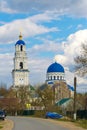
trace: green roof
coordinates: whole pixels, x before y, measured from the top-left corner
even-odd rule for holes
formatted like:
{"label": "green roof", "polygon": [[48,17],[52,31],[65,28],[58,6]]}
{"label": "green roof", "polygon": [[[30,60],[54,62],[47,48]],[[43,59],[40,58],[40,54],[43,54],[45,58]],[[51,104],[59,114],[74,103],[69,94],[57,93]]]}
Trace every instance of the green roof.
{"label": "green roof", "polygon": [[61,106],[62,105],[71,99],[72,98],[64,98],[62,99],[56,103],[57,106]]}

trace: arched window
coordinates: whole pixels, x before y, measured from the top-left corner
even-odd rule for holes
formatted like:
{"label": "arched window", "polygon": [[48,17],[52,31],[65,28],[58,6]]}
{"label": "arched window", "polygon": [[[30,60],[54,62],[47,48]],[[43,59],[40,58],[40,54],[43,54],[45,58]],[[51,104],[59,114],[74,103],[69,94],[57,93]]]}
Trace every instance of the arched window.
{"label": "arched window", "polygon": [[20,62],[20,69],[23,69],[23,62]]}
{"label": "arched window", "polygon": [[22,52],[23,50],[23,46],[21,44],[20,49]]}
{"label": "arched window", "polygon": [[59,76],[57,76],[57,80],[59,80]]}
{"label": "arched window", "polygon": [[62,80],[62,76],[60,76],[60,80]]}
{"label": "arched window", "polygon": [[56,78],[56,76],[54,76],[54,81]]}

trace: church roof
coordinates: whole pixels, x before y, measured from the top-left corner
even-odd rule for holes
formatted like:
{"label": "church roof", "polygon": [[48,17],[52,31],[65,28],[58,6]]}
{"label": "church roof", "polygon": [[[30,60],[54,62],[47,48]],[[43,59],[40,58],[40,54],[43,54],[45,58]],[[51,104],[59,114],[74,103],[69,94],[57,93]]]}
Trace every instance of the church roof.
{"label": "church roof", "polygon": [[18,40],[16,43],[16,45],[25,45],[25,42],[22,40]]}
{"label": "church roof", "polygon": [[61,106],[62,105],[68,101],[72,99],[70,98],[64,98],[60,100],[56,103],[57,106]]}
{"label": "church roof", "polygon": [[56,62],[52,64],[48,67],[47,72],[47,73],[54,72],[60,72],[64,73],[64,69],[62,65],[58,63],[57,64]]}
{"label": "church roof", "polygon": [[68,84],[68,88],[70,91],[74,91],[74,87],[73,87],[69,85]]}

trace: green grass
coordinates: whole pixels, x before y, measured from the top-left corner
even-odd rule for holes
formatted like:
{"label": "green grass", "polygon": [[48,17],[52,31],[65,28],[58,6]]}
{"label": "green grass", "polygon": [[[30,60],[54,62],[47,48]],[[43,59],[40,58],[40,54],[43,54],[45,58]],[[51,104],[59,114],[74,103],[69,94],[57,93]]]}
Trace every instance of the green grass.
{"label": "green grass", "polygon": [[0,125],[0,129],[2,129],[4,127]]}
{"label": "green grass", "polygon": [[60,121],[64,121],[68,122],[66,121],[72,122],[77,126],[87,129],[87,120],[85,119],[74,120],[70,119],[72,120],[64,118],[63,118],[57,120]]}
{"label": "green grass", "polygon": [[83,128],[87,129],[87,120],[85,119],[83,120],[78,120],[76,121],[77,125]]}
{"label": "green grass", "polygon": [[5,123],[5,122],[0,120],[0,129],[2,129]]}

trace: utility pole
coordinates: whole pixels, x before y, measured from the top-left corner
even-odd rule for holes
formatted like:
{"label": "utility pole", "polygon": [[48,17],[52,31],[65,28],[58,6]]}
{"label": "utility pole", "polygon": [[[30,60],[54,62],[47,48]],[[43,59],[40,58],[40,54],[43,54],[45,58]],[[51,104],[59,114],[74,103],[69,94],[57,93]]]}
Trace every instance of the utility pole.
{"label": "utility pole", "polygon": [[77,80],[75,76],[74,79],[74,107],[73,105],[74,111],[74,120],[76,120],[76,90]]}

